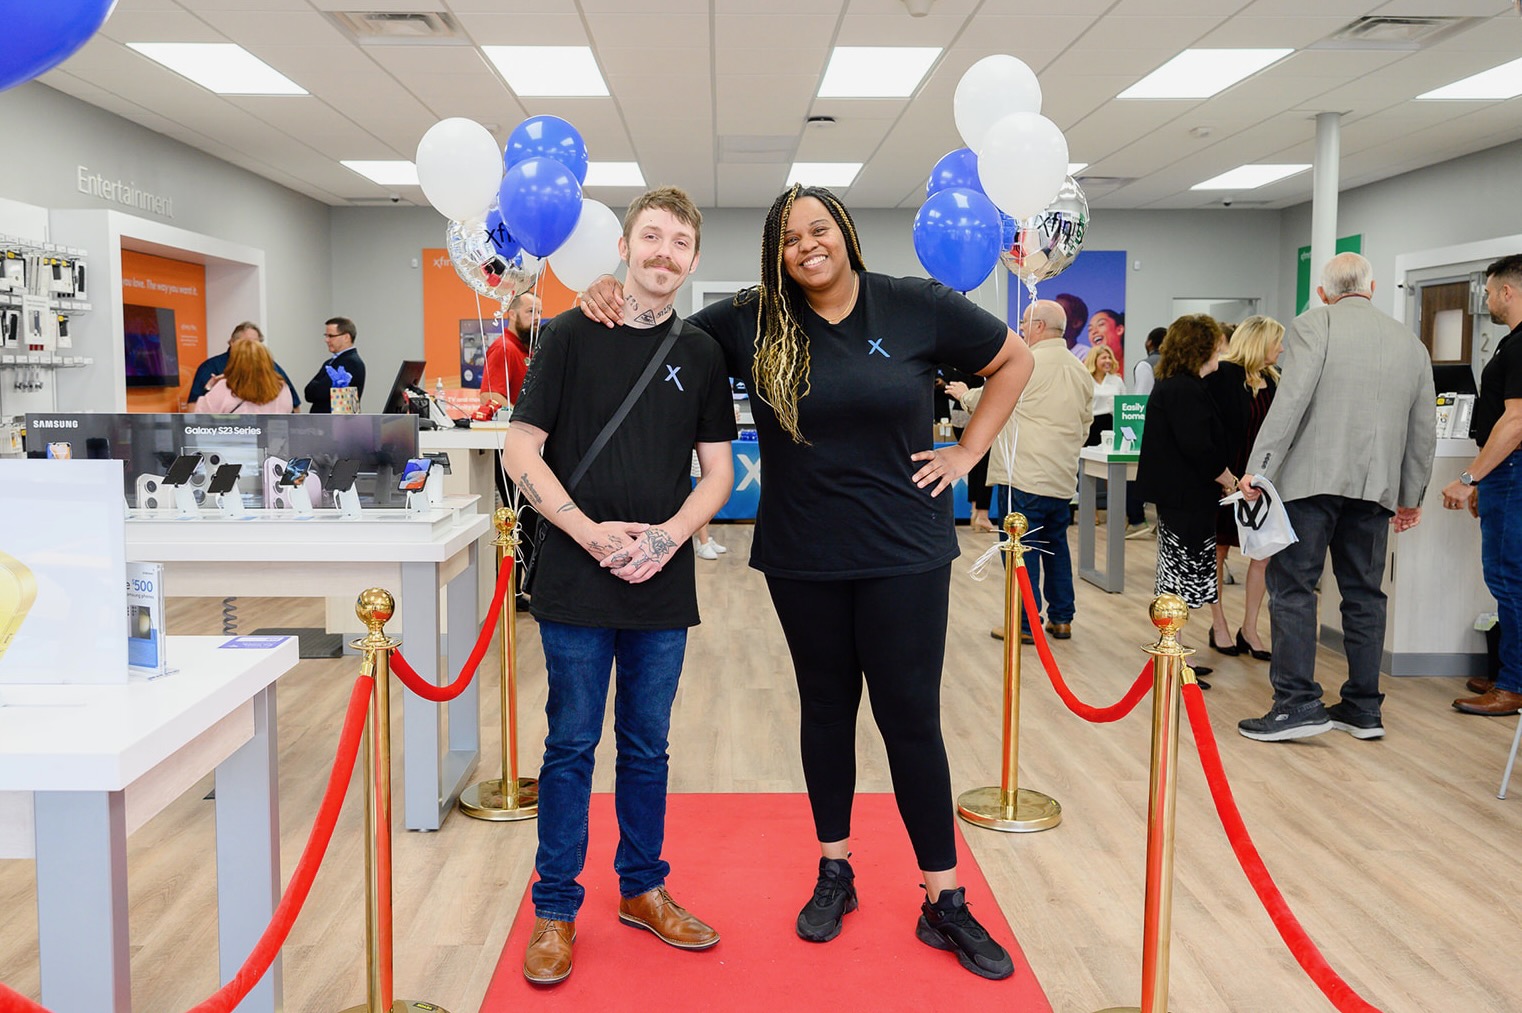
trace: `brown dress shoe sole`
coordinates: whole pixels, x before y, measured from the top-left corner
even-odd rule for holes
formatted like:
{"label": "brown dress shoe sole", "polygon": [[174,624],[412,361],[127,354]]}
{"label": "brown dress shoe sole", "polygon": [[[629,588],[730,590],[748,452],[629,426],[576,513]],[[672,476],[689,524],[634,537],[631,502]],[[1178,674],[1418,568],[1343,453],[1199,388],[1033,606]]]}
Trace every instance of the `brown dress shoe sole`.
{"label": "brown dress shoe sole", "polygon": [[557,984],[570,976],[572,970],[571,966],[567,966],[566,970],[558,976],[552,977],[539,977],[530,974],[525,967],[523,974],[526,980],[533,984],[546,986]]}
{"label": "brown dress shoe sole", "polygon": [[1478,676],[1469,678],[1465,685],[1466,690],[1478,696],[1483,696],[1494,688],[1494,680],[1485,677]]}
{"label": "brown dress shoe sole", "polygon": [[710,940],[697,943],[687,943],[676,941],[664,935],[648,923],[621,912],[618,918],[623,924],[648,931],[667,944],[676,948],[695,951],[708,949],[717,944],[720,940],[717,934]]}

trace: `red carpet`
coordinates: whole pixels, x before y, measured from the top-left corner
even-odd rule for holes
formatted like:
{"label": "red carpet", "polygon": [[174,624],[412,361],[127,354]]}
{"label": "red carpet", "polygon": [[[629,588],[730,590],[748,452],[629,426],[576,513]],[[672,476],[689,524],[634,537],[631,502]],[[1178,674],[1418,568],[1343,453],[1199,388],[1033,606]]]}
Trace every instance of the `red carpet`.
{"label": "red carpet", "polygon": [[861,908],[846,916],[842,934],[830,943],[812,944],[796,937],[794,923],[814,884],[818,854],[807,799],[795,794],[672,794],[669,799],[665,856],[674,869],[667,884],[675,900],[718,929],[722,941],[708,951],[686,952],[667,946],[650,933],[617,921],[618,889],[612,866],[617,830],[611,795],[599,794],[592,799],[590,849],[582,882],[588,893],[578,919],[574,971],[566,981],[548,988],[530,985],[520,969],[534,915],[526,892],[482,1008],[482,1013],[508,1013],[527,1008],[756,1011],[825,1010],[922,1010],[984,1003],[1015,1011],[1052,1010],[958,830],[959,873],[975,915],[1014,956],[1016,973],[1004,981],[986,981],[962,969],[953,954],[931,949],[913,936],[921,898],[913,854],[891,794],[858,795],[854,810],[853,865]]}

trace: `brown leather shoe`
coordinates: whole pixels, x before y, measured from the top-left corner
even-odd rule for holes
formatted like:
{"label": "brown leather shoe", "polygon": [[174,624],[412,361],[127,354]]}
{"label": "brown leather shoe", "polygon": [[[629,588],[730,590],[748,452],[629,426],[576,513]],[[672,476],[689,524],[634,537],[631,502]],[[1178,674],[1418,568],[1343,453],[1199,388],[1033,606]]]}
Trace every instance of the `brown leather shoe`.
{"label": "brown leather shoe", "polygon": [[1466,681],[1465,687],[1468,691],[1478,696],[1482,696],[1494,688],[1494,680],[1487,677],[1479,676],[1475,676]]}
{"label": "brown leather shoe", "polygon": [[1476,698],[1463,698],[1453,701],[1453,707],[1462,712],[1487,716],[1503,716],[1517,714],[1522,708],[1522,693],[1514,693],[1495,687]]}
{"label": "brown leather shoe", "polygon": [[523,972],[526,979],[535,984],[549,985],[558,983],[568,977],[572,969],[572,955],[576,923],[536,918],[528,947],[525,954]]}
{"label": "brown leather shoe", "polygon": [[994,639],[1001,641],[1005,639],[1005,629],[1000,625],[999,627],[994,627],[990,632],[990,636]]}
{"label": "brown leather shoe", "polygon": [[664,887],[658,887],[634,897],[620,899],[619,918],[624,924],[648,930],[668,944],[678,948],[694,950],[706,949],[716,944],[720,938],[717,932],[674,902]]}
{"label": "brown leather shoe", "polygon": [[1057,639],[1061,640],[1070,639],[1072,635],[1070,623],[1064,623],[1050,622],[1046,624],[1046,629],[1053,639]]}

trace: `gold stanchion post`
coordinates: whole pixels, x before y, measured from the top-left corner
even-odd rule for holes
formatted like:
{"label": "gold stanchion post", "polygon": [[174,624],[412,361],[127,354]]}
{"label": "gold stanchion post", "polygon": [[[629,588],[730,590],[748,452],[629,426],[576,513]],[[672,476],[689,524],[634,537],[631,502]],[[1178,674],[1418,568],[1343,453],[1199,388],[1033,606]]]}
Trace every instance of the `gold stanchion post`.
{"label": "gold stanchion post", "polygon": [[486,780],[470,786],[461,793],[457,808],[467,816],[490,821],[515,821],[535,818],[537,814],[537,779],[518,777],[516,701],[516,583],[515,560],[518,545],[516,513],[504,506],[494,512],[499,573],[508,572],[508,586],[503,598],[499,628],[499,653],[501,708],[501,774],[498,779]]}
{"label": "gold stanchion post", "polygon": [[1004,646],[1003,766],[1000,785],[971,789],[958,797],[958,815],[973,825],[1005,832],[1033,832],[1056,827],[1061,822],[1061,806],[1056,800],[1040,792],[1018,787],[1019,704],[1021,675],[1020,642],[1022,603],[1018,580],[1018,569],[1024,567],[1023,556],[1027,550],[1021,540],[1029,528],[1024,514],[1010,513],[1005,516],[1004,528],[1009,540],[1001,547],[1014,558],[1006,560],[1005,575],[1006,616]]}
{"label": "gold stanchion post", "polygon": [[389,699],[389,654],[400,642],[387,636],[383,628],[395,613],[394,597],[384,589],[370,588],[359,594],[355,612],[369,631],[366,637],[350,644],[363,653],[362,671],[372,674],[375,681],[369,717],[362,739],[367,846],[365,866],[366,882],[367,1003],[345,1009],[342,1013],[448,1013],[439,1006],[425,1002],[393,999],[393,964],[391,765]]}
{"label": "gold stanchion post", "polygon": [[1180,597],[1165,593],[1154,599],[1148,613],[1160,634],[1159,642],[1143,647],[1153,657],[1154,687],[1142,960],[1142,1001],[1140,1007],[1110,1007],[1100,1013],[1167,1013],[1172,897],[1178,736],[1182,706],[1180,685],[1196,681],[1185,660],[1195,651],[1178,643],[1177,634],[1188,621],[1188,607]]}

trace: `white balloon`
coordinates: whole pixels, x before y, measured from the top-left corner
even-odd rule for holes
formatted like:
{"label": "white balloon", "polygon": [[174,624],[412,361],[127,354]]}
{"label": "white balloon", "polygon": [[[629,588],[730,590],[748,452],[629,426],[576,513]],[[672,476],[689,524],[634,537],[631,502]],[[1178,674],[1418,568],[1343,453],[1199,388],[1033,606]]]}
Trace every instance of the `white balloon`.
{"label": "white balloon", "polygon": [[503,175],[502,155],[493,136],[481,124],[466,118],[455,117],[441,120],[428,130],[419,142],[415,161],[420,185],[431,204],[447,218],[458,222],[481,218],[497,191]]}
{"label": "white balloon", "polygon": [[954,117],[957,128],[967,147],[979,152],[989,128],[1004,117],[1015,112],[1040,113],[1042,101],[1041,89],[1035,74],[1024,62],[1010,55],[996,55],[982,58],[964,74],[957,86],[954,99]]}
{"label": "white balloon", "polygon": [[985,192],[998,208],[1018,221],[1022,221],[1044,210],[1058,192],[1067,177],[1068,148],[1065,136],[1051,120],[1034,113],[1015,113],[998,120],[986,133],[983,147],[977,152],[979,178]]}
{"label": "white balloon", "polygon": [[618,239],[624,234],[622,224],[616,213],[599,201],[584,198],[581,213],[574,230],[564,243],[548,257],[549,263],[559,281],[574,291],[583,291],[601,275],[614,273],[619,263]]}

